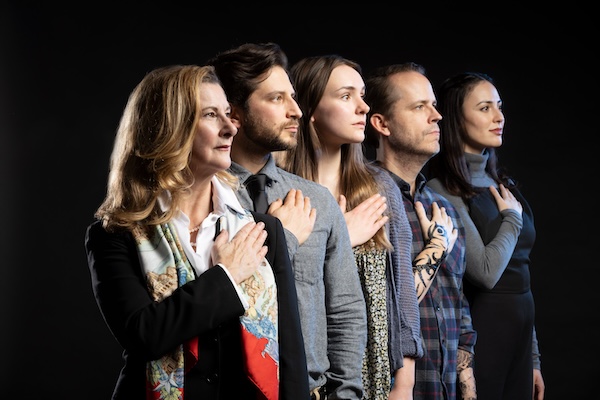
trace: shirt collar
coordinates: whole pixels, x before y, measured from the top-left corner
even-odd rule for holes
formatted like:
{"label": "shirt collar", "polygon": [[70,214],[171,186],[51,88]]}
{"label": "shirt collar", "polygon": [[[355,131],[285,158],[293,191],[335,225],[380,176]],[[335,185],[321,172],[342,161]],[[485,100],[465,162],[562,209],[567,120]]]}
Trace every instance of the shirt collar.
{"label": "shirt collar", "polygon": [[[266,164],[262,167],[258,173],[262,173],[266,175],[271,180],[275,182],[279,181],[279,171],[272,154],[269,154]],[[252,174],[251,172],[241,165],[233,161],[232,160],[229,170],[232,174],[237,176],[241,182],[245,182]]]}
{"label": "shirt collar", "polygon": [[[212,191],[213,195],[212,200],[214,209],[213,213],[219,215],[223,215],[228,208],[239,214],[245,214],[245,210],[240,203],[233,189],[227,184],[222,182],[216,175],[211,179],[212,187]],[[162,211],[169,210],[171,199],[171,195],[169,191],[164,191],[158,198],[158,204]],[[182,212],[177,218],[190,219]]]}
{"label": "shirt collar", "polygon": [[213,188],[213,198],[214,212],[220,215],[224,214],[226,209],[228,208],[233,210],[239,214],[245,214],[245,210],[239,201],[234,190],[227,184],[222,182],[215,176],[212,178]]}
{"label": "shirt collar", "polygon": [[[399,187],[403,194],[410,195],[410,184],[400,177],[392,172],[388,170],[387,171]],[[421,171],[417,176],[415,180],[415,187],[416,185],[415,193],[419,192],[420,193],[426,184],[427,180],[424,174]],[[379,163],[378,165],[383,165]]]}

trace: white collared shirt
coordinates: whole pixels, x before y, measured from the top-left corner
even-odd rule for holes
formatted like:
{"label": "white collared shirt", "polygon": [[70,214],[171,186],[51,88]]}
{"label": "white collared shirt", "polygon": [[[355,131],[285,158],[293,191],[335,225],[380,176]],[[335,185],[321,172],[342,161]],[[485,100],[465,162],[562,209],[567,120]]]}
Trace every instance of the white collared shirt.
{"label": "white collared shirt", "polygon": [[[216,224],[218,219],[227,214],[228,208],[240,214],[246,214],[247,212],[241,205],[233,189],[219,180],[215,175],[211,180],[212,186],[212,194],[213,210],[202,222],[196,237],[196,249],[195,252],[190,242],[190,234],[189,230],[190,218],[183,212],[179,212],[171,222],[175,227],[182,246],[195,271],[198,276],[214,265],[211,259],[211,250],[213,246],[216,233]],[[244,297],[239,286],[236,283],[225,266],[218,264],[224,270],[236,289],[240,298],[246,309],[248,304]],[[168,192],[158,198],[160,207],[164,210],[169,208],[170,199],[170,195]]]}

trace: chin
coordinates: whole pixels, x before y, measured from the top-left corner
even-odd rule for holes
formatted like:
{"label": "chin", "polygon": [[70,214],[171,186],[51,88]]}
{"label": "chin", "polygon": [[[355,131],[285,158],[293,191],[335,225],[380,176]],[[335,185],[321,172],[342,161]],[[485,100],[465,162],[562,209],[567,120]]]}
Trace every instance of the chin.
{"label": "chin", "polygon": [[297,137],[293,136],[295,137],[291,137],[286,143],[287,144],[286,148],[288,149],[292,149],[297,147],[298,141]]}
{"label": "chin", "polygon": [[283,151],[292,150],[296,148],[298,143],[297,140],[291,140],[280,144],[282,145],[280,146],[282,147],[278,150]]}
{"label": "chin", "polygon": [[362,132],[359,133],[361,134],[357,134],[353,141],[350,143],[361,143],[365,140],[365,136],[364,131]]}
{"label": "chin", "polygon": [[228,162],[224,162],[217,165],[214,167],[219,171],[223,171],[228,169],[231,165],[231,160],[226,161]]}

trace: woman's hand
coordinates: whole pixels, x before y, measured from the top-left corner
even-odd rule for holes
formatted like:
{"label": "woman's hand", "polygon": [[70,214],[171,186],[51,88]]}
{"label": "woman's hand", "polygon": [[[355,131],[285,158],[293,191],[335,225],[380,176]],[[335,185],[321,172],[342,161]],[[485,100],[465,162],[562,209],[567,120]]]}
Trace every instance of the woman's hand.
{"label": "woman's hand", "polygon": [[496,201],[499,211],[503,211],[505,209],[513,209],[521,215],[523,209],[521,204],[510,191],[503,186],[505,185],[499,184],[500,192],[494,186],[490,186],[489,189]]}
{"label": "woman's hand", "polygon": [[229,242],[229,234],[227,230],[221,231],[217,237],[211,250],[211,254],[214,264],[221,264],[229,271],[235,282],[239,284],[254,274],[263,260],[267,253],[268,248],[264,244],[267,236],[267,232],[264,228],[265,226],[263,222],[249,222],[237,232],[233,239]]}
{"label": "woman's hand", "polygon": [[344,215],[348,229],[352,247],[363,244],[373,237],[378,230],[388,221],[389,217],[382,214],[387,210],[386,198],[379,194],[375,194],[361,203],[351,211],[346,212],[346,199],[344,195],[340,195],[338,203]]}

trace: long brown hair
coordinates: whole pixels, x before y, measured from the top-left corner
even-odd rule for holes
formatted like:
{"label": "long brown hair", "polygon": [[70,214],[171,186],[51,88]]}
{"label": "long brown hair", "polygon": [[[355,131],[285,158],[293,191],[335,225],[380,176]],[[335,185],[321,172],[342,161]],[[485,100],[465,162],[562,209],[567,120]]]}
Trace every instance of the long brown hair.
{"label": "long brown hair", "polygon": [[[353,61],[344,58],[338,55],[326,55],[305,58],[294,64],[290,70],[292,82],[297,92],[297,101],[303,113],[300,123],[298,139],[298,144],[295,149],[277,155],[277,162],[282,168],[309,180],[318,182],[318,156],[322,146],[319,138],[310,120],[322,97],[331,74],[336,67],[343,65],[349,66],[362,74],[360,65]],[[348,210],[352,209],[371,196],[381,191],[377,183],[373,178],[373,172],[364,155],[361,143],[343,144],[341,150],[341,163],[340,192],[346,196]],[[392,247],[383,228],[374,235],[373,239],[377,245],[386,248]]]}
{"label": "long brown hair", "polygon": [[[468,137],[464,119],[463,106],[465,99],[478,83],[485,81],[494,84],[493,79],[486,74],[475,72],[466,72],[458,74],[447,79],[440,85],[437,91],[438,108],[443,117],[440,123],[440,152],[432,158],[429,164],[429,177],[438,178],[449,193],[461,197],[466,200],[487,188],[475,188],[471,183],[471,175],[466,162],[464,153],[465,141]],[[504,185],[508,188],[516,187],[516,182],[509,177],[503,169],[499,168],[497,155],[494,148],[487,148],[488,160],[485,169],[495,182]]]}

